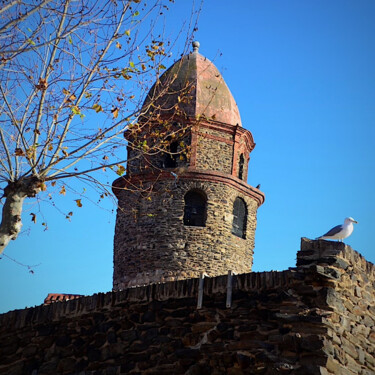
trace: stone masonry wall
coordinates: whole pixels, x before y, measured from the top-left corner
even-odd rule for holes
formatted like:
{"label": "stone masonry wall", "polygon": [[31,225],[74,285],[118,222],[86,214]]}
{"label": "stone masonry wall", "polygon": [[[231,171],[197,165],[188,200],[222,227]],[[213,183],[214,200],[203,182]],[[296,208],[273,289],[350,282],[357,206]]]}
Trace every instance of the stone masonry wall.
{"label": "stone masonry wall", "polygon": [[228,140],[224,142],[223,134],[220,133],[222,141],[218,140],[218,136],[213,139],[207,137],[210,135],[217,135],[218,132],[210,129],[204,129],[206,132],[198,134],[197,149],[196,168],[202,170],[208,170],[219,171],[230,175],[232,171],[233,151],[233,141]]}
{"label": "stone masonry wall", "polygon": [[[208,181],[198,181],[181,178],[177,180],[161,180],[152,185],[152,193],[147,195],[138,190],[134,192],[125,190],[119,193],[119,205],[116,224],[114,246],[114,290],[122,289],[128,286],[195,277],[204,271],[209,277],[225,274],[230,270],[239,273],[250,272],[252,265],[256,220],[257,202],[252,198],[232,187],[225,184]],[[184,197],[187,192],[194,189],[203,192],[207,197],[207,218],[205,227],[189,226],[183,224],[184,206]],[[248,213],[245,239],[232,235],[233,203],[238,196],[246,201]],[[150,184],[144,183],[143,187],[146,191]]]}
{"label": "stone masonry wall", "polygon": [[328,285],[330,289],[326,300],[333,312],[325,318],[325,323],[328,328],[328,336],[324,351],[328,356],[327,369],[329,373],[350,375],[361,374],[375,374],[375,266],[367,261],[359,254],[343,243],[338,243],[327,241],[303,241],[301,250],[298,254],[297,265],[301,268],[315,269],[319,272],[323,270],[329,279]]}
{"label": "stone masonry wall", "polygon": [[27,309],[13,311],[0,316],[0,374],[30,374],[34,375],[53,374],[99,375],[120,374],[184,374],[188,375],[225,374],[235,375],[246,374],[332,374],[345,375],[350,374],[369,375],[374,373],[374,300],[373,295],[374,267],[349,247],[336,242],[303,240],[297,267],[281,272],[248,273],[232,277],[232,303],[227,307],[228,276],[204,279],[202,309],[197,308],[199,278],[140,287]]}

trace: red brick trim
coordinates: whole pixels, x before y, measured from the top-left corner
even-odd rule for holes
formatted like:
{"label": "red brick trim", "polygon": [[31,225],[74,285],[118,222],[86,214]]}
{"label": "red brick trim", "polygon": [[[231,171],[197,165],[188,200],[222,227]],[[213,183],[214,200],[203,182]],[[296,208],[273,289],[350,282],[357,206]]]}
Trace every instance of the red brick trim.
{"label": "red brick trim", "polygon": [[[204,117],[198,119],[192,116],[162,115],[158,117],[158,121],[166,121],[181,122],[186,124],[186,126],[197,127],[195,128],[203,127],[214,130],[229,134],[233,136],[237,133],[241,134],[241,137],[245,136],[249,151],[250,152],[254,149],[255,145],[251,132],[239,125],[232,125],[224,123],[210,119],[202,118]],[[153,121],[151,120],[144,121],[140,120],[140,123],[147,123],[148,128],[152,126]],[[131,131],[128,130],[124,132],[125,138],[130,139],[131,137]]]}

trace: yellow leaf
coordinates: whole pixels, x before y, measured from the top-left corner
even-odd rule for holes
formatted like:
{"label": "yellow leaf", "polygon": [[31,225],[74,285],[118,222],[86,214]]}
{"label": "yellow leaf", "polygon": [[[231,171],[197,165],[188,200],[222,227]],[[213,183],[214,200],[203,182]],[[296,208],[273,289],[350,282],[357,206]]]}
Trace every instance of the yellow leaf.
{"label": "yellow leaf", "polygon": [[73,93],[69,98],[69,100],[73,101],[77,98],[76,97]]}
{"label": "yellow leaf", "polygon": [[117,107],[115,108],[111,111],[113,115],[114,118],[117,118],[118,117],[118,113],[119,111]]}
{"label": "yellow leaf", "polygon": [[61,190],[60,190],[59,194],[64,195],[66,194],[66,190],[65,186],[62,186]]}
{"label": "yellow leaf", "polygon": [[127,36],[130,36],[130,30],[126,30],[125,33]]}
{"label": "yellow leaf", "polygon": [[63,89],[62,91],[64,95],[68,95],[71,93],[69,91],[64,88]]}
{"label": "yellow leaf", "polygon": [[39,186],[42,191],[46,191],[47,189],[47,187],[45,183],[43,182],[41,182]]}
{"label": "yellow leaf", "polygon": [[93,109],[97,112],[95,113],[99,113],[99,112],[103,111],[102,106],[96,103],[96,104],[93,105],[92,109]]}
{"label": "yellow leaf", "polygon": [[120,177],[121,176],[125,173],[125,169],[124,166],[120,165],[117,165],[118,169],[117,168],[116,175],[117,173]]}
{"label": "yellow leaf", "polygon": [[74,113],[72,114],[78,115],[82,114],[80,112],[80,110],[78,106],[74,106],[70,108],[72,109],[70,110]]}
{"label": "yellow leaf", "polygon": [[81,199],[79,199],[75,200],[76,203],[78,207],[82,207]]}

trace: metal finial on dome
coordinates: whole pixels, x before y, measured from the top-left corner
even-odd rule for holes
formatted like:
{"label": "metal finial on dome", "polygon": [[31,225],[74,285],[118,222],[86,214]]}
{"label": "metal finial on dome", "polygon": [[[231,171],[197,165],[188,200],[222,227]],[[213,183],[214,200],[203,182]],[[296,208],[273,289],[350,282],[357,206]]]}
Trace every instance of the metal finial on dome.
{"label": "metal finial on dome", "polygon": [[193,41],[195,42],[192,42],[193,49],[193,53],[196,52],[198,52],[200,45],[201,44],[197,41]]}

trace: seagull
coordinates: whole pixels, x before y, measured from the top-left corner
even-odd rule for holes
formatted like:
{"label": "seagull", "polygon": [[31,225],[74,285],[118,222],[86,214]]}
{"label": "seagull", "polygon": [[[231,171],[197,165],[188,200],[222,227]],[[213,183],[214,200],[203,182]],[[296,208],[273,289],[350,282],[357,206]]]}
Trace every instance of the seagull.
{"label": "seagull", "polygon": [[357,223],[358,222],[351,217],[348,217],[344,219],[344,224],[335,226],[325,234],[315,239],[332,239],[332,240],[336,239],[342,242],[342,240],[348,237],[352,234],[354,227],[353,228],[353,223]]}

